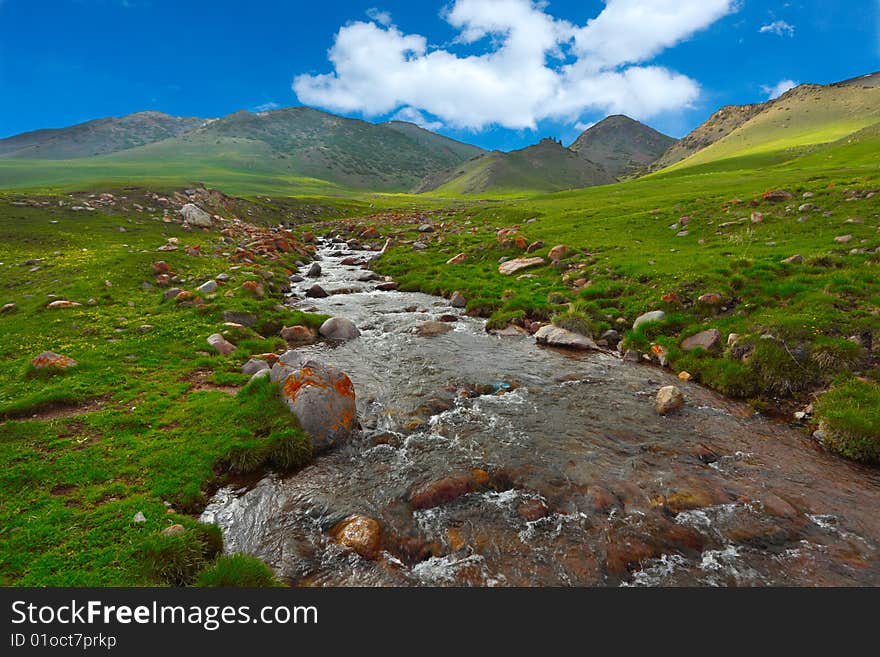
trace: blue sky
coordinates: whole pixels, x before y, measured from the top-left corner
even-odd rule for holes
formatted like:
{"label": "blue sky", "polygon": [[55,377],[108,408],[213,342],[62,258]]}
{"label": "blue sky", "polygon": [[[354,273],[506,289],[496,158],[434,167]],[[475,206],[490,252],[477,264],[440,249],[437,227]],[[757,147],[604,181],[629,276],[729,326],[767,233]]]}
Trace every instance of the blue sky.
{"label": "blue sky", "polygon": [[794,82],[829,83],[880,69],[880,1],[634,0],[532,2],[528,0],[388,0],[301,2],[295,1],[77,0],[0,0],[0,136],[149,109],[185,116],[216,117],[240,110],[304,104],[374,121],[396,116],[414,119],[445,134],[490,148],[512,149],[527,145],[546,135],[572,141],[583,127],[614,112],[628,113],[673,136],[683,136],[721,105],[757,102]]}

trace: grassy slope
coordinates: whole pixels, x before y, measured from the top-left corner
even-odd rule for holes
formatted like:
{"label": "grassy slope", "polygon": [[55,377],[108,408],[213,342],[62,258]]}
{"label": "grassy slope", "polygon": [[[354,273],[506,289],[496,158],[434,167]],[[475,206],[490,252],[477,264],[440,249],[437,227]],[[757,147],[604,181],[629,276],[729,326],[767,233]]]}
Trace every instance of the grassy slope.
{"label": "grassy slope", "polygon": [[867,88],[850,86],[819,87],[812,85],[803,85],[789,92],[725,137],[670,167],[665,171],[704,166],[715,168],[722,161],[731,161],[730,167],[752,168],[758,165],[764,166],[784,161],[800,154],[804,148],[832,142],[880,121],[880,87]]}
{"label": "grassy slope", "polygon": [[[47,208],[16,207],[0,196],[0,299],[18,304],[17,311],[0,315],[0,463],[0,583],[23,585],[124,585],[175,582],[178,575],[163,570],[183,558],[195,569],[207,563],[213,554],[200,555],[199,538],[204,532],[189,513],[199,511],[209,490],[226,475],[224,464],[244,472],[277,455],[274,446],[285,445],[288,466],[308,458],[307,440],[270,388],[259,388],[233,398],[221,386],[239,386],[246,381],[239,368],[250,354],[285,348],[278,338],[261,339],[252,331],[236,337],[239,349],[228,357],[219,357],[204,343],[207,336],[222,329],[222,309],[250,310],[260,316],[264,335],[277,337],[277,324],[317,320],[275,310],[279,292],[254,300],[239,287],[246,280],[265,281],[253,272],[265,267],[283,276],[283,262],[235,269],[221,256],[190,257],[181,252],[155,252],[167,237],[178,237],[182,244],[199,243],[206,253],[219,237],[217,233],[190,233],[140,214],[114,216],[59,208],[54,197]],[[181,307],[163,300],[161,288],[144,289],[141,282],[153,280],[151,263],[164,258],[185,281],[185,290],[226,270],[233,280],[202,307]],[[46,349],[72,356],[81,364],[72,371],[54,376],[37,375],[28,367],[31,358]],[[49,293],[84,303],[79,309],[47,310]],[[166,539],[157,533],[174,522],[189,528],[183,538]],[[148,517],[145,525],[131,522],[138,510]],[[24,261],[43,258],[35,272]],[[136,327],[151,324],[154,330],[142,334]],[[162,502],[169,502],[176,512],[167,512]],[[144,570],[143,563],[153,563],[154,571]]]}

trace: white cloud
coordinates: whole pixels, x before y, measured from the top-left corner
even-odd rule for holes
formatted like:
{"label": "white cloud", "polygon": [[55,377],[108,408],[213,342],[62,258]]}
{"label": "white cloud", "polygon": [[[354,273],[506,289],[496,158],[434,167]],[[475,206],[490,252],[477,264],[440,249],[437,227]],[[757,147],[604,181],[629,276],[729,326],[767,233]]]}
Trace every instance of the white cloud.
{"label": "white cloud", "polygon": [[579,121],[575,123],[574,128],[580,132],[584,132],[595,125],[596,125],[596,122],[592,122],[586,123]]}
{"label": "white cloud", "polygon": [[367,10],[366,15],[373,21],[384,26],[390,26],[392,22],[391,14],[386,11],[380,10],[374,7]]}
{"label": "white cloud", "polygon": [[333,110],[377,116],[405,107],[426,112],[455,127],[478,129],[494,124],[516,129],[535,128],[538,121],[550,118],[575,122],[586,112],[624,113],[641,120],[691,104],[700,96],[696,81],[663,67],[644,65],[662,51],[683,41],[736,9],[736,0],[608,0],[601,14],[579,26],[546,13],[546,3],[529,0],[455,0],[441,15],[458,33],[456,44],[471,44],[489,38],[493,47],[481,55],[459,55],[448,49],[429,47],[426,36],[402,33],[396,26],[376,20],[346,24],[338,32],[328,56],[335,70],[329,74],[296,76],[293,87],[301,102]]}
{"label": "white cloud", "polygon": [[760,33],[771,33],[780,36],[785,36],[794,37],[795,28],[796,27],[783,20],[778,20],[771,23],[761,26],[759,30]]}
{"label": "white cloud", "polygon": [[264,112],[273,110],[277,109],[281,106],[274,101],[270,101],[259,105],[254,107],[252,111],[257,112]]}
{"label": "white cloud", "polygon": [[763,85],[761,88],[763,92],[767,94],[769,100],[776,99],[788,91],[796,87],[800,83],[789,79],[785,79],[772,86]]}
{"label": "white cloud", "polygon": [[439,121],[430,121],[424,114],[414,107],[406,106],[397,111],[391,118],[391,120],[409,122],[417,125],[427,130],[435,131],[444,127],[443,123]]}

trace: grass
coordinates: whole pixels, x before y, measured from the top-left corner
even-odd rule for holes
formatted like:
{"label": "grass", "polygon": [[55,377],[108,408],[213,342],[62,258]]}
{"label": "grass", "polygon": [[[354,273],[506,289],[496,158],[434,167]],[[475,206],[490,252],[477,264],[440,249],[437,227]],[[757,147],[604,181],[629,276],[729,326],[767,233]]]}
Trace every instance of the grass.
{"label": "grass", "polygon": [[819,427],[827,434],[824,443],[827,448],[848,458],[872,464],[880,464],[880,385],[875,381],[846,378],[820,399],[816,408],[816,417]]}
{"label": "grass", "polygon": [[[142,214],[77,212],[57,204],[68,197],[51,196],[42,207],[19,207],[0,197],[0,299],[18,306],[0,317],[0,461],[0,584],[43,586],[179,584],[189,582],[212,561],[219,548],[205,538],[207,530],[195,520],[212,491],[230,477],[268,467],[295,469],[310,459],[309,441],[267,380],[259,380],[235,394],[247,381],[239,368],[252,355],[286,348],[276,331],[283,324],[317,324],[325,318],[278,309],[283,278],[297,256],[236,266],[211,247],[223,245],[217,232],[192,233]],[[182,280],[179,287],[189,290],[225,271],[232,279],[199,307],[164,300],[162,288],[156,287],[151,263],[164,259]],[[48,349],[77,359],[79,366],[62,372],[40,373],[30,367],[30,359]],[[253,312],[259,319],[253,329],[232,331],[222,325],[225,310]],[[239,348],[229,356],[219,356],[206,344],[207,335],[224,330]],[[55,310],[45,308],[52,295],[82,303],[79,307]],[[259,281],[267,292],[264,299],[255,299],[240,286],[248,280]],[[176,523],[187,528],[183,537],[165,537],[159,532]],[[179,238],[182,249],[171,253],[155,251],[170,238]],[[187,256],[182,246],[199,242],[205,257]],[[139,511],[147,522],[132,521]]]}

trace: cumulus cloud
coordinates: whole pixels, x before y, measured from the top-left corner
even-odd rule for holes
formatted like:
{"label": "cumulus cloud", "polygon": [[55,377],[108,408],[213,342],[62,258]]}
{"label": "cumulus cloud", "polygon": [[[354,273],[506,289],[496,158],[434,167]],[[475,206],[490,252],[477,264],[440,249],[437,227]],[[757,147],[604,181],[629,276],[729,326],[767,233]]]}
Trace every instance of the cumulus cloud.
{"label": "cumulus cloud", "polygon": [[387,12],[374,7],[367,10],[366,15],[373,21],[384,26],[390,26],[392,22],[391,14]]}
{"label": "cumulus cloud", "polygon": [[444,127],[443,123],[439,121],[433,121],[429,119],[419,110],[410,106],[402,108],[391,117],[391,120],[402,121],[415,124],[427,130],[435,131]]}
{"label": "cumulus cloud", "polygon": [[789,79],[785,79],[772,86],[766,85],[762,86],[762,91],[767,94],[769,100],[776,99],[788,91],[796,87],[800,83]]}
{"label": "cumulus cloud", "polygon": [[493,124],[515,129],[534,128],[542,119],[576,121],[586,112],[624,113],[641,120],[691,104],[699,97],[699,84],[687,76],[649,63],[659,53],[687,39],[736,9],[737,0],[608,0],[602,12],[581,26],[549,15],[546,3],[529,0],[455,0],[440,14],[457,32],[454,46],[465,47],[488,39],[490,47],[480,54],[460,55],[450,48],[429,47],[426,36],[404,33],[388,20],[357,21],[341,27],[329,52],[333,73],[296,76],[293,87],[301,102],[337,111],[376,116],[393,112],[402,107],[428,113],[457,128],[480,129]]}
{"label": "cumulus cloud", "polygon": [[794,26],[783,20],[778,20],[762,26],[758,29],[760,33],[770,33],[779,36],[786,36],[793,37],[795,30]]}

